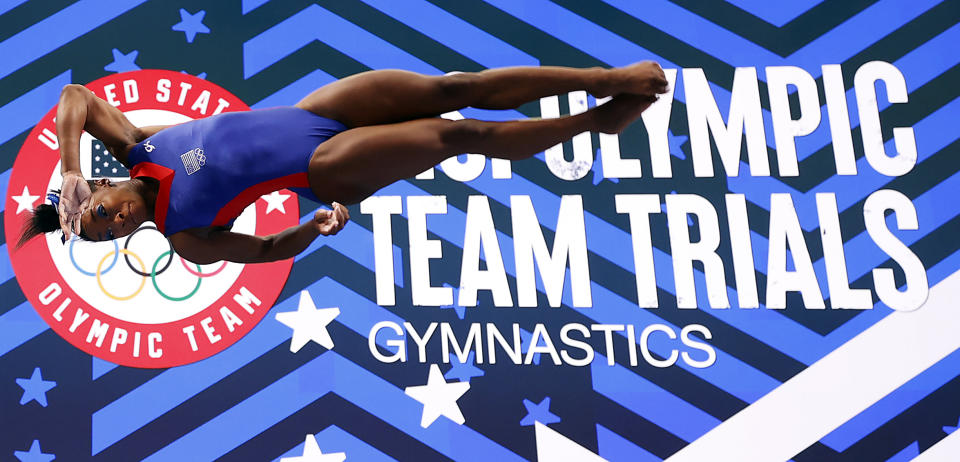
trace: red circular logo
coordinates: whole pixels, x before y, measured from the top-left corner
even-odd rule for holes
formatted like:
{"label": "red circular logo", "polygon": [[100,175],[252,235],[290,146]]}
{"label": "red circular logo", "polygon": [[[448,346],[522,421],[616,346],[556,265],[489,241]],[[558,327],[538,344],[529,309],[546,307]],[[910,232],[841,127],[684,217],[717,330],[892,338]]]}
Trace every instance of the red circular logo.
{"label": "red circular logo", "polygon": [[[180,258],[156,229],[148,222],[127,237],[105,242],[72,241],[61,245],[59,232],[33,239],[20,249],[8,244],[12,266],[24,294],[47,324],[71,344],[101,359],[126,366],[160,368],[191,363],[210,356],[228,347],[252,329],[273,306],[290,272],[293,259],[261,264],[217,263],[199,266]],[[250,110],[245,103],[219,86],[187,74],[156,69],[110,75],[85,85],[97,95],[123,112],[134,125],[169,125],[231,111]],[[9,182],[4,226],[8,243],[14,244],[32,209],[47,200],[47,191],[61,187],[59,146],[55,133],[56,108],[50,110],[30,133],[13,166]],[[295,194],[284,190],[256,200],[236,220],[232,231],[266,236],[299,224],[299,211]],[[98,140],[85,133],[80,142],[81,160],[84,176],[122,181],[129,175]]]}

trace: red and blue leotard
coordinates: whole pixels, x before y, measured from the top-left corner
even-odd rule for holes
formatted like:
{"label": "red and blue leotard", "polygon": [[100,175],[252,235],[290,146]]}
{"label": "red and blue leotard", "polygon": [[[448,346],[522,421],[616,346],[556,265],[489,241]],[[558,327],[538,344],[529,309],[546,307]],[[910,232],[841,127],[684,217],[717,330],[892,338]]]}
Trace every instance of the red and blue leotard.
{"label": "red and blue leotard", "polygon": [[187,229],[214,226],[228,226],[246,207],[263,195],[279,189],[287,188],[318,202],[310,189],[307,178],[309,160],[317,145],[347,128],[341,123],[295,107],[280,107],[253,111],[226,113],[165,128],[132,148],[128,155],[132,177],[147,176],[159,180],[160,188],[155,207],[155,222],[159,230],[168,236]]}

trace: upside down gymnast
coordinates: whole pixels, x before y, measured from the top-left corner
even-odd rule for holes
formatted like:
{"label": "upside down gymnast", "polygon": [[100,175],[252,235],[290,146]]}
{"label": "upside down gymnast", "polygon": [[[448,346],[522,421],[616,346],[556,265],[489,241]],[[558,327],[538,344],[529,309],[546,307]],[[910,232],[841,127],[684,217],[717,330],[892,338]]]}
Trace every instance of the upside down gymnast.
{"label": "upside down gymnast", "polygon": [[[344,204],[356,203],[393,182],[413,176],[456,154],[470,152],[514,160],[523,159],[585,131],[620,133],[668,88],[661,66],[649,61],[619,68],[513,67],[431,77],[401,70],[370,71],[345,78],[315,90],[294,106],[223,114],[172,126],[134,127],[121,112],[80,85],[68,85],[62,91],[56,119],[63,179],[58,205],[40,204],[22,232],[18,247],[39,234],[62,230],[65,239],[75,234],[86,240],[103,241],[127,236],[146,221],[153,221],[182,257],[199,264],[227,261],[250,263],[283,260],[297,255],[319,235],[335,235],[350,219]],[[285,187],[314,200],[332,204],[333,210],[317,210],[312,220],[270,236],[252,236],[229,231],[234,218],[260,196]],[[583,89],[597,97],[613,96],[609,102],[580,114],[558,118],[499,122],[440,119],[437,115],[470,106],[485,109],[511,109],[539,98]],[[105,179],[86,181],[80,172],[79,139],[84,130],[104,143],[113,156],[130,170],[132,179],[115,183]]]}

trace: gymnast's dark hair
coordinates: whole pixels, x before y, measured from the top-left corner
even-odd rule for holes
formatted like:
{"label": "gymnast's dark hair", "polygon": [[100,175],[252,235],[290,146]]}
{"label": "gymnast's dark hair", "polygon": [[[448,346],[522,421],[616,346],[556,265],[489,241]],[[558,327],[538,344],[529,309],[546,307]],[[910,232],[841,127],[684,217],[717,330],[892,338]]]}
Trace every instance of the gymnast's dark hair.
{"label": "gymnast's dark hair", "polygon": [[[43,203],[37,206],[22,228],[20,237],[16,246],[18,249],[24,245],[31,239],[42,234],[61,230],[58,208],[60,197],[60,190],[51,190],[47,195],[47,199],[53,204]],[[91,188],[91,192],[95,190],[96,186],[92,181],[87,181]],[[81,231],[80,238],[87,239]]]}

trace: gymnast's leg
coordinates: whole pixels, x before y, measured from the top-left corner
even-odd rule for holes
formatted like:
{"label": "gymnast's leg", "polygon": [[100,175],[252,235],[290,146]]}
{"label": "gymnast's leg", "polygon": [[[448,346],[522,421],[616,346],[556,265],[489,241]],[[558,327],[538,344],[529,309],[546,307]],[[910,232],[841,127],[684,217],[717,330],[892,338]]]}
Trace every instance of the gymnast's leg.
{"label": "gymnast's leg", "polygon": [[485,70],[480,72],[458,73],[441,76],[429,76],[401,70],[377,70],[354,75],[319,88],[299,102],[295,106],[341,122],[351,128],[400,122],[435,116],[469,106],[485,109],[511,109],[543,97],[584,89],[597,97],[621,94],[653,95],[665,92],[667,83],[659,66],[655,62],[647,61],[629,66],[611,69],[597,68],[584,69],[561,67],[511,67]]}
{"label": "gymnast's leg", "polygon": [[356,203],[393,182],[413,176],[453,155],[465,152],[481,153],[488,156],[516,160],[523,159],[585,131],[620,132],[656,99],[652,96],[620,95],[603,105],[580,114],[552,119],[536,119],[505,122],[488,122],[469,119],[454,121],[437,118],[428,118],[391,124],[358,127],[345,131],[320,144],[313,156],[308,170],[309,182],[314,193],[325,202]]}

